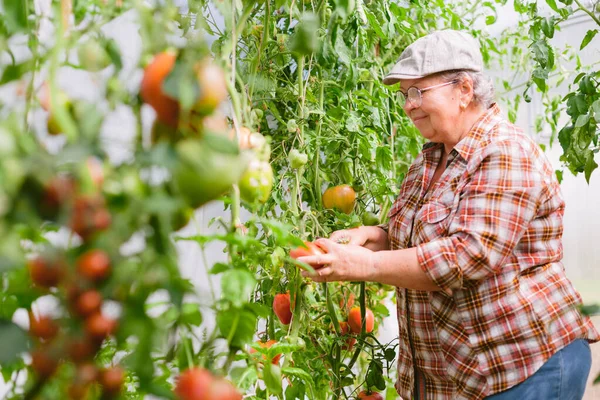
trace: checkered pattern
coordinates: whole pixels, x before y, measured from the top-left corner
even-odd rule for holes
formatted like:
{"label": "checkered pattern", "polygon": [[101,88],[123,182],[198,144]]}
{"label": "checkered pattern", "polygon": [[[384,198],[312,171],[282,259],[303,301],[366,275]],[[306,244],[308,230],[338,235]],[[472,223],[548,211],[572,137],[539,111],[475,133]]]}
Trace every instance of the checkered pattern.
{"label": "checkered pattern", "polygon": [[389,236],[392,250],[416,246],[420,266],[443,291],[429,292],[398,288],[397,303],[400,338],[397,390],[402,398],[408,400],[417,394],[420,399],[480,399],[518,384],[534,373],[553,354],[577,338],[595,341],[600,339],[589,318],[583,317],[577,309],[582,300],[566,276],[561,260],[564,202],[551,166],[537,144],[520,130],[500,117],[500,109],[495,104],[474,126],[468,135],[456,145],[449,156],[447,167],[440,179],[427,190],[442,152],[442,144],[428,143],[410,168],[402,185],[399,196],[389,213]]}

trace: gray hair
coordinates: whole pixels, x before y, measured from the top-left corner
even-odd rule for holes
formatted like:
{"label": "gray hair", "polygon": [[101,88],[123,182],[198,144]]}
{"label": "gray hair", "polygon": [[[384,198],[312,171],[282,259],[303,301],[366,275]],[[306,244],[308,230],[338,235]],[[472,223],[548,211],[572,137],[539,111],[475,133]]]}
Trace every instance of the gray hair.
{"label": "gray hair", "polygon": [[439,75],[444,81],[461,80],[468,76],[472,79],[474,96],[473,101],[480,105],[484,109],[488,109],[495,101],[495,89],[492,80],[480,72],[477,72],[465,70],[451,70],[440,73]]}

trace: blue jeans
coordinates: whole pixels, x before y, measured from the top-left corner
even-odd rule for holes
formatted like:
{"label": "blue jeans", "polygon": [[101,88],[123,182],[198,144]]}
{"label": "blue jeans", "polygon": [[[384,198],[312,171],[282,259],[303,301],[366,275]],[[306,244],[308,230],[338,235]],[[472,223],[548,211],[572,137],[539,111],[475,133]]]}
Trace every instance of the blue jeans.
{"label": "blue jeans", "polygon": [[591,365],[591,353],[588,341],[579,339],[573,342],[553,355],[538,371],[521,383],[509,389],[485,398],[488,400],[579,400],[583,397]]}

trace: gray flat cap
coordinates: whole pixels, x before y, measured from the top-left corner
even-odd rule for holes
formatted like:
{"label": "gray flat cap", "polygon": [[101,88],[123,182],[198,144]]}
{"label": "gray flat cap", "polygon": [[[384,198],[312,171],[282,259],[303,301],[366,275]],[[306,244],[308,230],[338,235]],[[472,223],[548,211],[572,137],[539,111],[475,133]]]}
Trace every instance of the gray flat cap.
{"label": "gray flat cap", "polygon": [[451,30],[439,30],[418,39],[403,51],[397,63],[383,80],[383,84],[390,85],[395,84],[401,79],[418,79],[435,73],[452,70],[467,70],[479,72],[483,69],[483,61],[479,46],[479,42],[469,34],[461,31]]}

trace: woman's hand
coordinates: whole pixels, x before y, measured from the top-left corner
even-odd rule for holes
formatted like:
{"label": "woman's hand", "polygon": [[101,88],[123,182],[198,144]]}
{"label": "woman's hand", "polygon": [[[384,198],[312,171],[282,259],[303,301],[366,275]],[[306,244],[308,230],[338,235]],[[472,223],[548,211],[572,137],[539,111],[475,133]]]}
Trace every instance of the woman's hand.
{"label": "woman's hand", "polygon": [[386,250],[389,249],[388,237],[386,232],[382,229],[376,226],[362,226],[357,228],[336,231],[332,233],[329,239],[337,243],[362,246],[374,251]]}
{"label": "woman's hand", "polygon": [[[315,275],[303,270],[302,275],[308,277],[317,282],[348,281],[364,281],[368,279],[374,268],[374,252],[366,248],[356,244],[339,244],[330,239],[318,239],[315,243],[320,247],[324,249],[326,253],[318,255],[301,257],[297,260],[317,268]],[[347,236],[356,243],[361,243],[362,238],[353,231],[353,239]],[[336,231],[332,237],[339,232],[349,232],[354,230],[347,231]],[[344,237],[342,233],[336,237]]]}
{"label": "woman's hand", "polygon": [[329,238],[332,241],[341,244],[346,244],[360,246],[364,246],[369,239],[368,234],[365,230],[361,230],[362,227],[358,227],[358,228],[339,230],[332,233]]}

